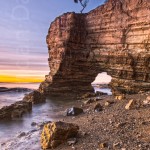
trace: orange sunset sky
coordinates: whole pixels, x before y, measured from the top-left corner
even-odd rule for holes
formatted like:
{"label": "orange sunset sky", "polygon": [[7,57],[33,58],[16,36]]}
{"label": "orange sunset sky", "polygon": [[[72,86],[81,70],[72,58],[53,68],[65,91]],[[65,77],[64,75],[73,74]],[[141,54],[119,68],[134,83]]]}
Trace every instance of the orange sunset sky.
{"label": "orange sunset sky", "polygon": [[[79,13],[82,7],[78,4],[76,4],[71,0],[63,0],[63,6],[60,2],[60,0],[51,1],[33,0],[29,0],[25,1],[21,0],[11,1],[6,1],[2,0],[0,3],[1,8],[0,11],[0,19],[1,17],[0,26],[0,82],[40,82],[44,80],[45,76],[49,73],[48,60],[48,50],[46,42],[46,37],[50,24],[57,16],[61,15],[65,12],[71,12],[73,11]],[[86,12],[90,11],[104,2],[104,0],[93,0],[89,2],[89,3],[85,11]],[[97,78],[98,82],[102,80],[104,81],[108,79],[103,77],[101,78]]]}

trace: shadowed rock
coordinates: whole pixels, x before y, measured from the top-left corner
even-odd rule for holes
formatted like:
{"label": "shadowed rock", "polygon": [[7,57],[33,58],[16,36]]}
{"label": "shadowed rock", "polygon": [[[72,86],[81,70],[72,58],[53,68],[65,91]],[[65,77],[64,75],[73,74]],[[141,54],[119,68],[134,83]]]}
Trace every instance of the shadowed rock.
{"label": "shadowed rock", "polygon": [[5,120],[19,118],[23,116],[23,114],[24,114],[31,111],[32,109],[32,104],[31,102],[19,101],[9,106],[4,106],[4,107],[0,109],[0,120]]}
{"label": "shadowed rock", "polygon": [[83,109],[81,108],[74,107],[67,109],[66,115],[69,116],[76,116],[83,113]]}
{"label": "shadowed rock", "polygon": [[46,96],[42,93],[40,93],[40,92],[36,90],[26,95],[23,99],[23,101],[32,102],[34,104],[42,103],[46,101]]}
{"label": "shadowed rock", "polygon": [[100,103],[99,103],[95,105],[94,110],[95,112],[99,112],[103,110],[103,108]]}

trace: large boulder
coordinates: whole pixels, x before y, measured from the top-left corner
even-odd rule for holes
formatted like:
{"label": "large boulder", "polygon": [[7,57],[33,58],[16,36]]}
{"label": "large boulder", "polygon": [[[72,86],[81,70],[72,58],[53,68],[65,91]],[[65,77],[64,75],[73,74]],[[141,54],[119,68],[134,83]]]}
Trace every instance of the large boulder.
{"label": "large boulder", "polygon": [[0,120],[7,119],[13,119],[22,117],[24,113],[30,112],[32,109],[32,104],[31,102],[19,101],[9,106],[5,106],[0,109]]}
{"label": "large boulder", "polygon": [[42,149],[46,150],[47,149],[55,148],[61,144],[67,141],[67,139],[76,137],[77,133],[78,133],[79,127],[76,125],[71,123],[59,122],[54,122],[46,124],[45,125],[42,132],[41,137],[41,145]]}
{"label": "large boulder", "polygon": [[42,103],[46,101],[46,96],[42,93],[41,93],[37,90],[34,91],[26,95],[23,100],[28,102],[32,102],[34,104]]}

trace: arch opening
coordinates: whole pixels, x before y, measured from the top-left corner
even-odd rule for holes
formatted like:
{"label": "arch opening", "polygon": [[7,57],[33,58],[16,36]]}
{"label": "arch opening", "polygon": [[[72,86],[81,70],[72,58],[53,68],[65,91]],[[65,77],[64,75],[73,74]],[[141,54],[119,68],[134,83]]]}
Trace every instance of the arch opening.
{"label": "arch opening", "polygon": [[95,79],[91,84],[94,89],[95,93],[98,91],[106,93],[109,95],[112,95],[111,88],[109,86],[110,81],[111,83],[112,77],[111,76],[106,73],[108,72],[101,72],[103,73],[99,73],[96,77]]}

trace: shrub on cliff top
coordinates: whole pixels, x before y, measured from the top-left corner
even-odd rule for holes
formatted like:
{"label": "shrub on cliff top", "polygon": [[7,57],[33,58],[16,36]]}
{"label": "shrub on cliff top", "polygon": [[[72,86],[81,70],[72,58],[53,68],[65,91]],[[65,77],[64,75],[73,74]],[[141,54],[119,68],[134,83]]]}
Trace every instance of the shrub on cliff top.
{"label": "shrub on cliff top", "polygon": [[75,3],[80,3],[82,7],[82,10],[80,11],[82,14],[83,11],[86,7],[89,1],[90,0],[74,0]]}

